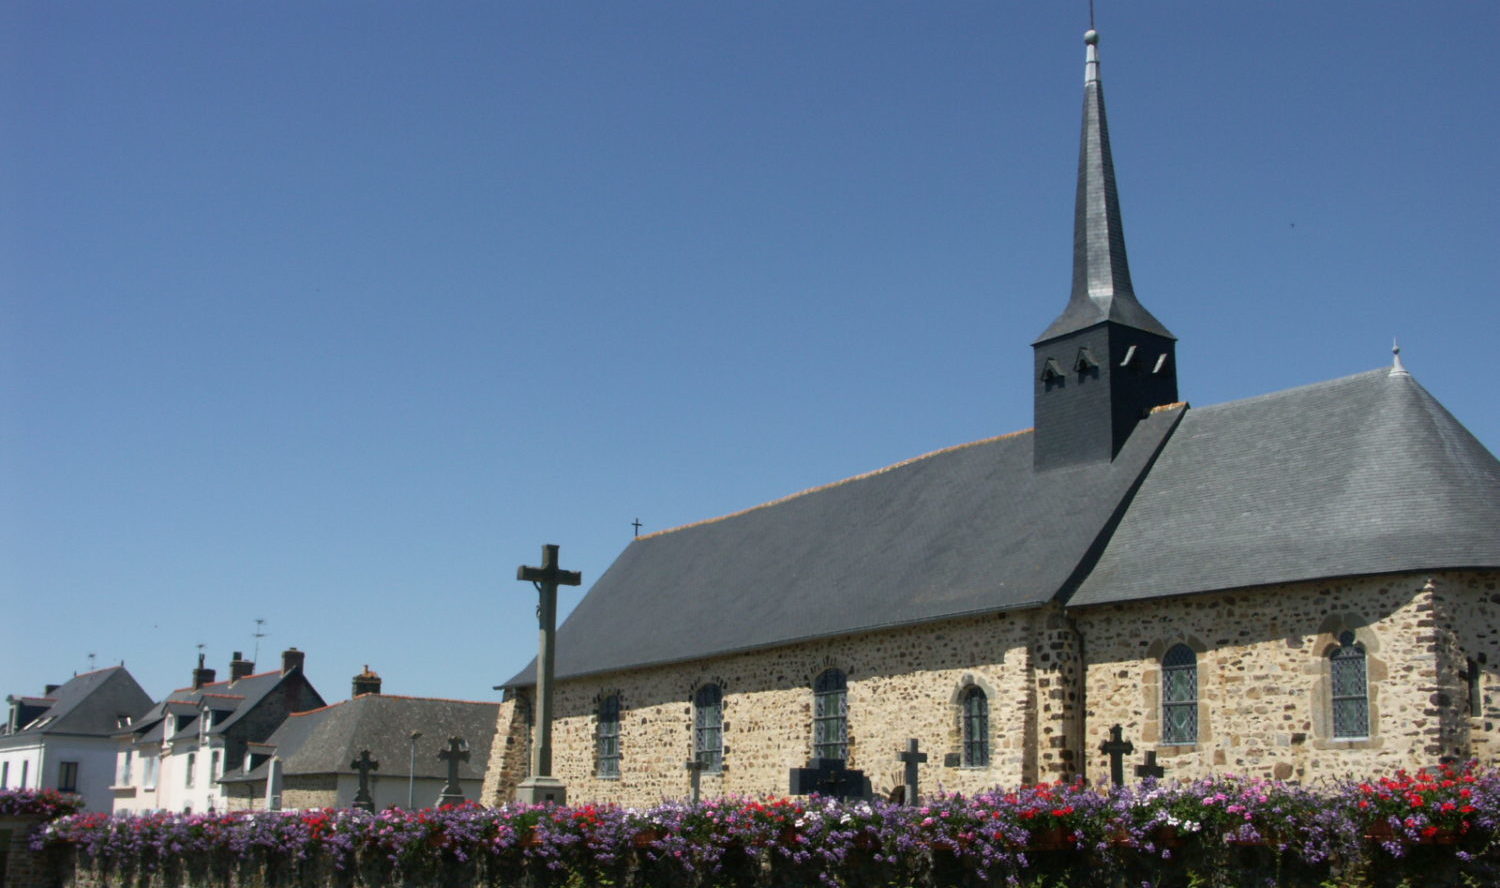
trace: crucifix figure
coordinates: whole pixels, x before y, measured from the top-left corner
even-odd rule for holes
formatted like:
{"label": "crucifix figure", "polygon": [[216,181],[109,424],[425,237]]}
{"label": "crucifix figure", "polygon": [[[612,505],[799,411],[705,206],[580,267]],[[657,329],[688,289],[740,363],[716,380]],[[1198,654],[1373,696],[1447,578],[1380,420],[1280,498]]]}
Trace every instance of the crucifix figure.
{"label": "crucifix figure", "polygon": [[918,764],[928,762],[928,754],[919,750],[919,744],[917,739],[911,737],[908,741],[906,750],[898,753],[897,758],[904,763],[903,794],[903,804],[912,805],[916,803],[918,790]]}
{"label": "crucifix figure", "polygon": [[1110,739],[1100,745],[1100,751],[1109,756],[1111,781],[1114,786],[1122,786],[1124,782],[1123,757],[1134,751],[1133,743],[1122,738],[1122,727],[1117,724],[1110,728]]}
{"label": "crucifix figure", "polygon": [[1164,776],[1165,768],[1157,763],[1157,752],[1149,749],[1145,754],[1145,763],[1135,767],[1135,775],[1139,778],[1149,778],[1160,779]]}
{"label": "crucifix figure", "polygon": [[700,800],[700,794],[701,773],[706,767],[706,763],[696,758],[686,760],[685,766],[690,776],[690,792],[691,800],[694,804]]}
{"label": "crucifix figure", "polygon": [[351,807],[368,811],[374,811],[374,804],[369,785],[369,773],[379,769],[379,762],[373,759],[369,750],[365,749],[360,752],[358,757],[351,763],[351,767],[358,772],[358,788]]}
{"label": "crucifix figure", "polygon": [[465,800],[459,777],[459,763],[468,761],[470,756],[467,744],[461,737],[451,737],[448,741],[448,747],[440,751],[436,757],[447,763],[447,781],[437,801],[438,806],[460,804]]}
{"label": "crucifix figure", "polygon": [[554,657],[557,587],[561,585],[576,586],[581,584],[580,572],[562,570],[558,566],[559,545],[545,544],[543,548],[541,567],[520,566],[517,573],[517,580],[531,582],[538,589],[539,651],[537,662],[537,686],[535,720],[530,775],[517,786],[517,800],[534,804],[548,802],[562,805],[566,800],[566,790],[561,781],[551,775]]}

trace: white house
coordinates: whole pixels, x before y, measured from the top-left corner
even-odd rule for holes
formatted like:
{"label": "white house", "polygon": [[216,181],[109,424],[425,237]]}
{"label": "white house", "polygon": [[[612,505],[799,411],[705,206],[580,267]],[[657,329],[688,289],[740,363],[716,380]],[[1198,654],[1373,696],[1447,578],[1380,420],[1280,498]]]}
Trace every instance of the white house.
{"label": "white house", "polygon": [[0,788],[55,789],[82,795],[87,811],[110,811],[113,802],[110,788],[115,769],[116,745],[114,738],[120,728],[151,707],[151,699],[122,665],[79,674],[62,685],[47,685],[41,696],[8,696],[9,718],[0,732]]}

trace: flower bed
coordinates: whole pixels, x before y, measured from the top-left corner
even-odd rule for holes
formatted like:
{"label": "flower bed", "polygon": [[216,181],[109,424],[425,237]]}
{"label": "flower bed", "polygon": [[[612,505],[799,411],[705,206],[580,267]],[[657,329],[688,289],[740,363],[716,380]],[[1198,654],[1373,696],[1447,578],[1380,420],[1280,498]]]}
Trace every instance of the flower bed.
{"label": "flower bed", "polygon": [[1379,884],[1387,875],[1418,866],[1425,885],[1445,871],[1494,885],[1500,860],[1492,847],[1500,801],[1500,771],[1472,767],[1426,771],[1316,790],[1278,781],[1226,777],[1108,789],[1076,783],[991,791],[970,797],[939,795],[908,807],[877,801],[723,798],[693,804],[669,803],[642,810],[615,807],[465,806],[409,811],[328,810],[113,817],[95,814],[62,817],[37,835],[36,844],[74,849],[86,868],[137,875],[173,871],[161,884],[230,884],[229,873],[250,868],[269,886],[316,873],[341,884],[642,885],[681,886],[1063,884],[1077,886],[1151,882],[1319,884]]}
{"label": "flower bed", "polygon": [[0,790],[0,817],[27,818],[49,821],[78,812],[84,803],[81,797],[48,789],[37,790],[15,789]]}

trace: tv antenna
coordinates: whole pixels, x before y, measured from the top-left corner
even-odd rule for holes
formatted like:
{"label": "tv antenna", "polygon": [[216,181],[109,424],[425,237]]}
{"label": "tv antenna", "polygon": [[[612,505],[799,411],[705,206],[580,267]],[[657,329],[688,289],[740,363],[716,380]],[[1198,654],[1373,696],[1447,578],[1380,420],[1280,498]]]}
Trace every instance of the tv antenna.
{"label": "tv antenna", "polygon": [[96,654],[91,652],[86,655],[89,663],[89,671],[91,672],[95,670]]}
{"label": "tv antenna", "polygon": [[266,620],[262,618],[257,618],[254,620],[256,627],[253,636],[255,640],[254,649],[252,656],[252,662],[258,662],[259,659],[258,654],[260,639],[267,636],[263,629]]}

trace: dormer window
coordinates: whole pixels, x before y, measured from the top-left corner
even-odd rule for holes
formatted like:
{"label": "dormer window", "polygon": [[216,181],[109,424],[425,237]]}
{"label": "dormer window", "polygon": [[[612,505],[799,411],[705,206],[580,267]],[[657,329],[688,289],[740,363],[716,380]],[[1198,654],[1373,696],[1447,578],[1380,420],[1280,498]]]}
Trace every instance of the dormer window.
{"label": "dormer window", "polygon": [[1073,367],[1074,371],[1082,374],[1095,370],[1099,367],[1099,363],[1094,357],[1088,347],[1083,347],[1079,349]]}
{"label": "dormer window", "polygon": [[1047,384],[1050,384],[1063,381],[1066,378],[1055,358],[1047,358],[1044,364],[1040,377],[1040,381]]}

